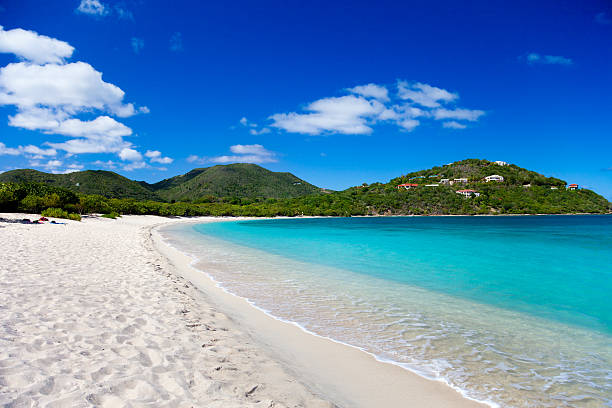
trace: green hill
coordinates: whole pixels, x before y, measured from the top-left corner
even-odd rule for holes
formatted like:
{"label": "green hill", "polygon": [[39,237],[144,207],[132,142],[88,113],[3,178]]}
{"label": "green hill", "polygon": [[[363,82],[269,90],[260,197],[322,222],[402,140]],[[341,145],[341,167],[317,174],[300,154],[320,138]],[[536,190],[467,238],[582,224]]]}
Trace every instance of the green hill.
{"label": "green hill", "polygon": [[52,174],[30,169],[20,169],[5,172],[0,174],[0,182],[28,183],[27,182],[43,183],[54,186],[65,188],[69,190],[83,194],[98,194],[110,198],[132,198],[140,200],[159,200],[159,196],[141,184],[113,172],[100,170],[90,170],[65,174]]}
{"label": "green hill", "polygon": [[319,188],[306,182],[290,173],[282,172],[273,172],[254,164],[242,164],[219,165],[207,168],[197,168],[183,175],[177,176],[149,185],[150,189],[167,201],[189,201],[206,200],[206,196],[213,197],[266,198],[290,198],[303,196],[319,192]]}
{"label": "green hill", "polygon": [[[31,170],[18,170],[0,174],[0,208],[34,211],[60,205],[72,212],[116,213],[127,214],[244,216],[309,215],[338,216],[365,215],[445,215],[611,213],[612,205],[603,197],[588,189],[568,189],[566,181],[544,175],[513,165],[501,165],[486,160],[468,159],[446,165],[409,173],[384,183],[365,184],[336,192],[324,191],[288,173],[275,173],[253,164],[236,164],[197,169],[153,184],[133,181],[111,172],[89,171],[60,175],[47,174]],[[57,188],[62,187],[84,194],[97,194],[112,198],[136,198],[137,200],[111,200],[100,197],[70,196],[70,192],[50,190],[42,184],[15,184],[2,182],[32,182],[45,183]],[[485,178],[492,175],[502,176],[503,180],[487,182]]]}
{"label": "green hill", "polygon": [[110,171],[90,170],[65,174],[52,174],[29,169],[13,170],[0,174],[0,182],[24,183],[29,182],[42,183],[65,188],[78,193],[103,195],[108,198],[132,198],[140,200],[167,201],[209,201],[219,198],[274,198],[278,199],[298,197],[318,192],[322,190],[289,173],[283,172],[273,172],[254,164],[231,164],[195,169],[185,174],[177,176],[152,184],[141,181],[134,181]]}

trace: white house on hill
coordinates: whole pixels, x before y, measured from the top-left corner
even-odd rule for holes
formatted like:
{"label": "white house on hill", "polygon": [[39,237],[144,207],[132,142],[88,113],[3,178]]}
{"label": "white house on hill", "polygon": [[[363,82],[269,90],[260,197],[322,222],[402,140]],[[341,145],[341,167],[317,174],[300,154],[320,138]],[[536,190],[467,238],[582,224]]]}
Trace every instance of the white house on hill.
{"label": "white house on hill", "polygon": [[474,190],[468,189],[464,189],[466,190],[459,190],[455,192],[462,195],[465,197],[470,197],[473,195],[477,197],[480,196],[480,193],[479,193]]}
{"label": "white house on hill", "polygon": [[503,176],[499,175],[492,175],[485,177],[485,181],[488,182],[494,181],[497,182],[503,182],[504,180]]}
{"label": "white house on hill", "polygon": [[501,161],[495,161],[494,163],[501,166],[507,166],[508,164],[507,162]]}

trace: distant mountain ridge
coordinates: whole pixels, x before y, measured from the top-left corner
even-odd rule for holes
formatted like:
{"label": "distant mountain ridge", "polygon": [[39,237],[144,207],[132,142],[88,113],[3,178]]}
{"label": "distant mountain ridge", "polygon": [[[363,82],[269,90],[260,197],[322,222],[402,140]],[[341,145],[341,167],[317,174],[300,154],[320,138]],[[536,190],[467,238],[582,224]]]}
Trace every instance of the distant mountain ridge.
{"label": "distant mountain ridge", "polygon": [[[243,215],[266,216],[285,215],[289,216],[302,215],[346,216],[351,215],[422,215],[529,214],[606,213],[612,212],[612,204],[603,197],[588,189],[511,164],[478,159],[468,159],[409,173],[384,183],[364,184],[341,191],[332,192],[321,189],[289,173],[274,172],[253,164],[233,164],[194,169],[188,173],[163,180],[152,184],[130,180],[113,172],[92,170],[62,175],[47,174],[33,170],[15,170],[0,174],[0,182],[38,182],[66,188],[79,193],[103,195],[108,198],[125,198],[136,199],[137,203],[108,203],[99,208],[115,208],[118,213],[127,213],[169,215]],[[12,203],[13,207],[26,204]],[[11,192],[4,194],[10,199]]]}
{"label": "distant mountain ridge", "polygon": [[110,198],[131,198],[141,200],[166,201],[195,201],[207,196],[249,198],[293,198],[320,192],[319,188],[289,173],[283,172],[273,172],[254,164],[239,163],[239,164],[220,165],[192,170],[185,174],[166,179],[154,184],[131,180],[114,172],[101,170],[89,170],[64,174],[52,174],[30,169],[22,169],[9,171],[0,174],[0,182],[14,182],[18,183],[31,182],[43,183],[65,188],[83,194],[97,194]]}

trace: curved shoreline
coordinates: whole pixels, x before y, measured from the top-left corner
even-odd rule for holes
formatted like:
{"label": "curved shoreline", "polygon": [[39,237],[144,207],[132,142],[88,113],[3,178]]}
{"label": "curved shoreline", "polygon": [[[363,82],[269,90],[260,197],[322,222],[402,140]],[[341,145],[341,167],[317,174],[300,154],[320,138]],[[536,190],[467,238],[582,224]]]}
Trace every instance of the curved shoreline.
{"label": "curved shoreline", "polygon": [[[359,407],[394,406],[439,407],[498,407],[495,403],[478,401],[466,395],[464,391],[441,379],[428,377],[403,364],[383,359],[358,347],[312,332],[297,323],[278,318],[256,305],[250,300],[232,293],[226,289],[210,275],[194,267],[197,260],[166,243],[158,229],[171,223],[150,227],[150,236],[156,249],[174,265],[178,273],[208,295],[221,310],[240,324],[256,339],[270,350],[308,386],[338,404]],[[203,222],[199,220],[182,220],[175,223],[193,222]],[[208,219],[207,222],[220,222],[224,219]]]}

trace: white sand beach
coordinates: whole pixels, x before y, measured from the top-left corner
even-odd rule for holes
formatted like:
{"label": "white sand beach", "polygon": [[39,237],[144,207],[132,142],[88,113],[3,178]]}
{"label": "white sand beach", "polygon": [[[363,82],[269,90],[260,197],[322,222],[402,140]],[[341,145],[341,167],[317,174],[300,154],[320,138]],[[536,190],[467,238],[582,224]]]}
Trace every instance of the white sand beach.
{"label": "white sand beach", "polygon": [[[293,325],[276,320],[239,298],[221,290],[205,275],[190,267],[190,259],[164,244],[154,227],[178,220],[151,216],[125,216],[119,219],[86,218],[81,222],[60,220],[66,225],[31,225],[0,223],[0,406],[13,407],[248,407],[471,407],[484,406],[467,399],[441,382],[427,380],[396,366],[379,362],[364,352],[305,332]],[[1,214],[6,218],[25,218],[25,214]]]}

